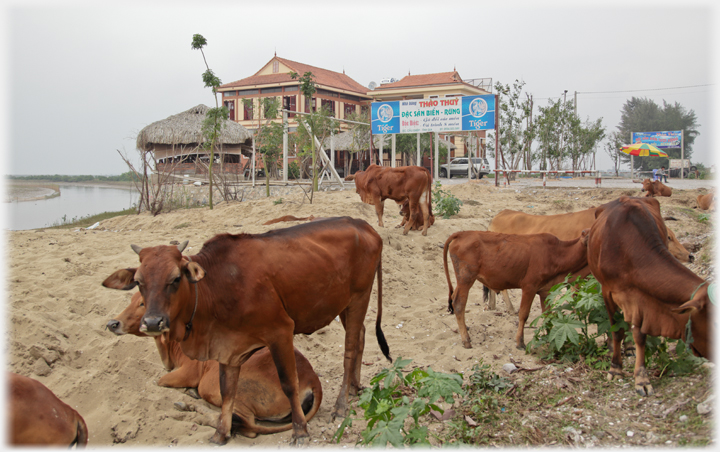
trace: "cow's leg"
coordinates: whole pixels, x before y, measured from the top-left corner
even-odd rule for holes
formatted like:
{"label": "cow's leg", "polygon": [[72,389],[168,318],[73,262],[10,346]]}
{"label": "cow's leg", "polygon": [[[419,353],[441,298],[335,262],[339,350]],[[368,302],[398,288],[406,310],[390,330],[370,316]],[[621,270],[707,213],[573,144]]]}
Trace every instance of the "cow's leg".
{"label": "cow's leg", "polygon": [[[624,328],[619,330],[612,332],[612,342],[613,346],[611,364],[608,375],[608,380],[611,380],[615,378],[621,378],[624,376],[622,368],[622,341],[625,336]],[[617,306],[615,304],[610,293],[603,292],[603,297],[608,314],[611,327],[614,325],[614,315],[617,310]]]}
{"label": "cow's leg", "polygon": [[503,290],[502,292],[503,298],[507,306],[510,313],[510,314],[514,315],[516,313],[509,297],[509,295],[508,290]]}
{"label": "cow's leg", "polygon": [[[405,225],[403,232],[403,235],[407,235],[412,226],[415,224],[415,217],[414,213],[417,207],[417,201],[412,198],[408,198],[408,202],[409,202],[408,206],[410,213],[409,219]],[[423,235],[426,235],[426,229],[423,230]],[[424,223],[427,224],[427,218]],[[425,215],[424,210],[423,213]]]}
{"label": "cow's leg", "polygon": [[368,293],[361,295],[359,300],[353,299],[344,311],[345,343],[344,358],[343,362],[344,372],[342,385],[333,411],[331,416],[333,420],[337,417],[345,417],[348,410],[347,406],[351,387],[355,385],[358,389],[360,385],[360,372],[362,356],[364,345],[359,342],[364,340],[364,318],[366,313],[370,295],[370,290]]}
{"label": "cow's leg", "polygon": [[[469,284],[456,274],[457,286],[453,294],[452,299],[453,311],[455,315],[458,326],[458,330],[460,334],[462,342],[464,348],[472,348],[470,339],[465,320],[465,310],[469,292],[472,285],[472,279]],[[490,290],[490,294],[494,291]]]}
{"label": "cow's leg", "polygon": [[488,310],[496,310],[496,292],[493,290],[488,288]]}
{"label": "cow's leg", "polygon": [[524,327],[529,315],[530,309],[536,293],[534,290],[528,289],[523,289],[522,291],[521,302],[518,314],[519,321],[516,336],[516,348],[523,350],[525,349],[524,334]]}
{"label": "cow's leg", "polygon": [[[356,355],[354,366],[354,371],[351,377],[349,385],[349,395],[356,395],[362,388],[360,382],[360,377],[362,362],[362,356],[364,351],[365,339],[365,329],[364,324],[362,324],[358,341],[358,351]],[[347,323],[347,308],[339,316],[341,320],[343,327],[347,331],[346,321]]]}
{"label": "cow's leg", "polygon": [[182,388],[182,387],[197,388],[201,379],[201,375],[198,368],[203,365],[199,362],[195,362],[191,363],[188,363],[162,376],[158,381],[158,385],[163,387]]}
{"label": "cow's leg", "polygon": [[276,336],[276,341],[268,347],[270,351],[277,369],[280,382],[283,391],[290,401],[293,431],[292,440],[292,444],[302,445],[305,438],[309,437],[307,429],[307,423],[301,405],[299,393],[299,385],[292,335],[287,337],[283,336]]}
{"label": "cow's leg", "polygon": [[384,224],[382,219],[384,211],[384,201],[378,196],[379,197],[375,197],[375,208],[378,219],[378,221],[379,227],[384,227]]}
{"label": "cow's leg", "polygon": [[637,326],[632,326],[632,332],[636,347],[636,356],[634,376],[635,380],[635,389],[638,394],[642,396],[649,396],[653,395],[654,391],[649,379],[647,371],[645,367],[645,352],[646,334],[642,333]]}
{"label": "cow's leg", "polygon": [[216,433],[211,437],[210,442],[215,444],[222,445],[226,444],[230,436],[231,425],[234,401],[238,383],[240,367],[229,366],[221,363],[219,367],[219,379],[222,402],[221,413],[217,425]]}

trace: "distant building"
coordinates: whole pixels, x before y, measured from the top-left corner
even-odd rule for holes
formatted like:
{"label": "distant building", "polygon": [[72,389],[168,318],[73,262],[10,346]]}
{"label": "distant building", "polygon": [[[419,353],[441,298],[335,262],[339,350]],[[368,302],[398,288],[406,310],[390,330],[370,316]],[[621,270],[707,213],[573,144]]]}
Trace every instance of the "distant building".
{"label": "distant building", "polygon": [[[398,81],[391,83],[383,83],[367,94],[372,98],[372,102],[447,97],[473,96],[490,94],[492,82],[490,78],[463,80],[457,71],[453,70],[452,72],[416,75],[409,74]],[[455,134],[440,134],[455,144],[457,148],[449,157],[466,156],[470,148],[474,148],[473,140],[468,141],[469,135],[479,138],[480,146],[476,155],[485,157],[484,141],[486,136],[485,131],[473,132],[459,132]],[[430,167],[428,157],[424,158],[423,166]],[[388,148],[384,147],[384,153]]]}
{"label": "distant building", "polygon": [[[346,119],[353,113],[360,112],[362,108],[369,108],[371,97],[367,95],[368,89],[345,74],[320,68],[274,56],[271,60],[252,76],[220,86],[218,90],[222,95],[223,103],[230,111],[230,118],[253,132],[258,126],[258,120],[264,120],[261,110],[261,99],[274,96],[279,99],[284,109],[309,113],[323,107],[327,107],[337,119]],[[291,71],[301,75],[309,71],[315,76],[316,92],[312,99],[307,99],[299,90],[299,81],[290,77]],[[297,120],[292,113],[289,117],[289,127],[291,132],[297,128]]]}

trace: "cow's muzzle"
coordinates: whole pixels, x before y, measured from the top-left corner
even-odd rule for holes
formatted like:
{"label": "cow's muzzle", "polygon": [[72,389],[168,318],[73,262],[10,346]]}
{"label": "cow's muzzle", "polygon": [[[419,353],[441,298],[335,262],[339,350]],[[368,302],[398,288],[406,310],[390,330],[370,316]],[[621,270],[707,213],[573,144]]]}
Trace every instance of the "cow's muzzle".
{"label": "cow's muzzle", "polygon": [[113,319],[109,321],[108,321],[106,325],[106,328],[110,330],[112,332],[117,335],[122,335],[126,333],[121,329],[122,324],[119,320]]}
{"label": "cow's muzzle", "polygon": [[689,262],[689,263],[693,263],[695,259],[694,255],[692,254],[690,254],[688,258]]}
{"label": "cow's muzzle", "polygon": [[140,332],[153,336],[159,335],[169,330],[169,323],[165,317],[160,315],[150,316],[147,315],[143,316],[140,328]]}

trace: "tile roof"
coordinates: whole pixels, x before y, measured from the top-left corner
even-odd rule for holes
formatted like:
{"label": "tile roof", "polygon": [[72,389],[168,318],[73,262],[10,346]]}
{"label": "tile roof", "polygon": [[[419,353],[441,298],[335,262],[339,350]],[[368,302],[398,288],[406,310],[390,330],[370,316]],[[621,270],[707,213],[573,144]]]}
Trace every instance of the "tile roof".
{"label": "tile roof", "polygon": [[[316,84],[353,92],[366,96],[369,89],[361,85],[345,74],[340,73],[292,61],[279,57],[275,57],[269,61],[277,60],[301,75],[307,72],[312,72],[315,77]],[[292,80],[289,73],[280,73],[264,75],[259,75],[257,73],[252,76],[233,82],[222,85],[220,88],[237,88],[249,86],[288,82]]]}
{"label": "tile roof", "polygon": [[375,91],[384,89],[403,88],[419,86],[455,84],[460,83],[464,83],[457,71],[440,73],[416,75],[409,75],[396,82],[388,84],[381,85],[375,88]]}

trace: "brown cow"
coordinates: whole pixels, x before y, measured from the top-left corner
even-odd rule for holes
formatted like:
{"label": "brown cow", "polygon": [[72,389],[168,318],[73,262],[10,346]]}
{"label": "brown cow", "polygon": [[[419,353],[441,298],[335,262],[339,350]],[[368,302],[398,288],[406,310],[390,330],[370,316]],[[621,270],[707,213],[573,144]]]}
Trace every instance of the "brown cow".
{"label": "brown cow", "polygon": [[376,335],[383,353],[389,359],[389,350],[380,326],[382,314],[382,239],[366,221],[348,217],[311,222],[258,234],[221,234],[207,241],[197,255],[184,257],[181,253],[187,242],[178,246],[132,247],[139,255],[140,267],[117,270],[102,283],[106,287],[128,290],[138,285],[148,308],[142,320],[141,331],[154,336],[169,332],[170,338],[181,343],[182,351],[191,359],[219,361],[222,408],[216,432],[210,441],[224,445],[228,440],[240,366],[257,350],[264,346],[270,350],[284,391],[292,407],[293,442],[302,443],[308,435],[306,422],[300,403],[297,372],[293,344],[293,334],[310,334],[327,325],[338,315],[346,331],[343,381],[332,416],[346,416],[349,391],[355,394],[360,387],[360,375],[365,333],[364,321],[376,274],[378,282],[378,310],[376,322]]}
{"label": "brown cow", "polygon": [[[409,201],[405,199],[405,201],[399,204],[401,208],[399,214],[403,217],[401,223],[395,227],[398,228],[405,226],[410,219]],[[420,230],[423,226],[423,221],[422,212],[417,205],[413,215],[413,225],[410,230]],[[429,223],[428,227],[433,225],[435,221],[435,217],[432,213],[432,211],[430,208],[429,217]]]}
{"label": "brown cow", "polygon": [[[591,208],[571,213],[551,215],[535,215],[507,209],[501,211],[495,216],[488,227],[489,231],[511,234],[526,234],[549,233],[556,236],[561,240],[571,240],[580,236],[582,231],[591,227],[595,220],[596,206]],[[669,249],[674,256],[682,262],[694,262],[694,257],[677,239],[673,231],[667,228]],[[491,291],[489,301],[489,309],[495,309],[495,294]],[[507,291],[503,291],[503,296],[512,313],[514,313]],[[576,276],[585,277],[590,273],[589,268],[585,268]],[[544,311],[544,304],[541,299],[541,305]],[[557,282],[562,282],[563,277]]]}
{"label": "brown cow", "polygon": [[[641,395],[651,395],[653,391],[645,366],[645,345],[646,335],[686,339],[686,327],[690,327],[693,339],[691,346],[696,354],[708,358],[711,354],[712,332],[710,328],[713,315],[706,282],[671,256],[667,248],[667,236],[658,201],[652,198],[636,198],[624,196],[600,207],[596,213],[597,219],[590,230],[588,238],[588,262],[593,274],[602,286],[602,293],[611,323],[616,310],[621,308],[625,320],[631,327],[636,346],[635,376],[635,389]],[[613,333],[613,353],[609,378],[623,376],[620,344],[626,332],[620,330]]]}
{"label": "brown cow", "polygon": [[[551,287],[550,282],[576,272],[587,266],[587,258],[586,235],[567,241],[562,241],[550,234],[513,235],[484,231],[461,231],[453,234],[445,241],[443,259],[445,273],[449,288],[448,311],[455,314],[464,348],[472,348],[464,317],[464,313],[469,291],[476,279],[491,290],[497,291],[513,288],[522,288],[521,304],[518,312],[519,322],[516,337],[516,348],[525,349],[523,329],[528,317],[532,301],[537,293],[543,303]],[[457,288],[453,290],[446,257],[450,253],[457,281]]]}
{"label": "brown cow", "polygon": [[9,444],[14,445],[45,446],[86,446],[88,441],[88,431],[85,421],[79,413],[59,399],[54,393],[41,383],[33,379],[7,371],[7,376],[9,384]]}
{"label": "brown cow", "polygon": [[[268,348],[263,348],[254,353],[240,369],[238,386],[232,414],[239,416],[239,433],[244,436],[253,438],[259,434],[270,434],[290,430],[293,426],[285,420],[290,414],[291,409],[288,399],[283,392],[276,368]],[[222,401],[219,383],[219,362],[212,360],[202,362],[186,357],[181,348],[181,344],[169,338],[168,333],[154,337],[162,362],[169,373],[162,376],[158,382],[158,386],[177,388],[196,388],[200,397],[214,406],[221,407]],[[295,358],[298,372],[299,388],[306,420],[311,420],[318,410],[322,400],[322,389],[321,384],[309,361],[295,348]],[[130,305],[117,316],[107,323],[107,327],[117,335],[129,334],[142,337],[148,336],[140,331],[141,320],[146,311],[143,296],[138,292],[133,295]],[[256,420],[276,422],[285,421],[283,425],[270,427],[257,424]]]}
{"label": "brown cow", "polygon": [[270,220],[262,224],[264,225],[268,225],[275,224],[280,222],[299,221],[311,221],[315,218],[312,214],[308,217],[299,218],[294,216],[288,215]]}
{"label": "brown cow", "polygon": [[[352,175],[346,177],[345,180],[355,180],[356,191],[360,196],[363,203],[374,204],[380,227],[384,227],[382,219],[384,208],[384,201],[388,198],[400,203],[408,199],[411,212],[419,208],[422,213],[423,221],[423,230],[422,235],[426,236],[429,225],[429,217],[431,209],[431,200],[432,178],[429,171],[425,168],[417,166],[410,166],[395,168],[378,166],[373,164],[364,171],[359,171]],[[406,235],[415,223],[415,219],[411,218],[404,226],[403,234]]]}
{"label": "brown cow", "polygon": [[651,181],[647,178],[643,180],[641,192],[647,192],[646,197],[657,197],[655,196],[671,197],[672,193],[672,188],[668,187],[659,181],[660,180]]}
{"label": "brown cow", "polygon": [[697,205],[699,209],[704,210],[714,210],[715,206],[714,198],[714,194],[715,193],[711,192],[704,195],[697,195]]}

